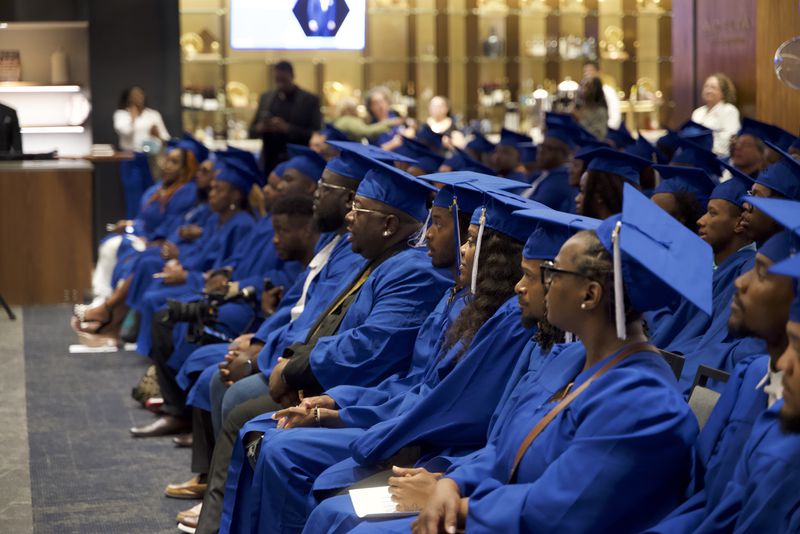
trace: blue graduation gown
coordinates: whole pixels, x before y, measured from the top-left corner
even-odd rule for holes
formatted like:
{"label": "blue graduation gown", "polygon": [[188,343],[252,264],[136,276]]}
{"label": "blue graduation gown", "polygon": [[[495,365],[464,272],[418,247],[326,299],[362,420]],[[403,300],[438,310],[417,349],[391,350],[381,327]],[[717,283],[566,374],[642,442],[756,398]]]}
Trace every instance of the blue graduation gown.
{"label": "blue graduation gown", "polygon": [[766,374],[769,366],[769,356],[758,356],[746,359],[737,365],[712,413],[698,438],[696,446],[697,460],[693,495],[661,522],[647,532],[680,533],[694,533],[705,515],[704,509],[712,509],[717,506],[727,485],[732,478],[735,467],[756,420],[767,408],[768,396],[757,386]]}
{"label": "blue graduation gown", "polygon": [[[264,346],[258,356],[259,369],[267,375],[285,347],[296,341],[302,341],[318,316],[331,305],[344,286],[349,286],[362,269],[366,261],[363,257],[353,251],[345,233],[341,237],[332,250],[327,262],[310,284],[307,291],[304,309],[295,321],[290,321],[291,309],[300,298],[306,276],[299,276],[295,283],[285,295],[279,308],[274,315],[260,326],[254,337],[258,341],[264,342]],[[212,361],[209,369],[204,370],[189,393],[187,402],[191,405],[208,411],[210,407],[209,388],[210,380],[217,365]],[[334,233],[327,233],[320,236],[317,252],[336,237]]]}
{"label": "blue graduation gown", "polygon": [[[320,338],[311,352],[310,365],[318,382],[326,389],[343,384],[367,385],[379,383],[383,379],[408,367],[413,345],[419,328],[438,302],[440,296],[452,282],[445,270],[433,268],[424,248],[410,248],[393,255],[378,266],[365,281],[341,322],[337,334]],[[261,430],[246,425],[242,430],[229,466],[225,503],[220,530],[228,528],[238,486],[245,487],[240,478],[243,456],[240,437],[252,430]],[[259,367],[267,373],[267,367],[262,367],[259,359]],[[249,476],[249,470],[245,470],[245,476]]]}
{"label": "blue graduation gown", "polygon": [[[523,457],[514,484],[507,483],[516,452],[530,430],[555,404],[534,396],[531,401],[521,398],[503,431],[487,455],[494,457],[491,475],[466,496],[470,498],[467,532],[619,532],[638,531],[661,518],[679,502],[684,494],[692,461],[691,446],[697,434],[697,422],[674,384],[670,369],[658,355],[644,352],[632,355],[599,378],[552,421],[532,444]],[[577,387],[607,361],[611,356],[575,376],[573,387]]]}
{"label": "blue graduation gown", "polygon": [[569,184],[569,166],[562,166],[551,170],[543,177],[544,171],[534,181],[540,180],[536,189],[529,198],[532,200],[542,203],[555,210],[570,213],[575,213],[575,198],[579,192]]}
{"label": "blue graduation gown", "polygon": [[140,313],[140,327],[137,339],[137,352],[148,356],[151,348],[150,330],[153,314],[165,306],[168,299],[193,300],[200,298],[204,284],[203,273],[210,269],[224,267],[237,245],[252,230],[254,223],[252,216],[248,213],[239,211],[221,225],[217,214],[213,214],[209,219],[214,230],[206,239],[196,255],[188,257],[181,256],[181,263],[188,273],[187,281],[183,284],[173,285],[164,284],[162,280],[154,280],[150,274],[137,271],[132,282],[128,297],[129,304]]}
{"label": "blue graduation gown", "polygon": [[[555,345],[545,354],[535,341],[531,340],[523,348],[503,394],[491,418],[488,429],[487,445],[494,444],[508,420],[508,414],[517,405],[520,395],[526,395],[533,391],[542,401],[552,396],[556,390],[578,372],[583,363],[583,351],[569,350],[561,354],[570,344]],[[362,522],[356,515],[348,495],[327,498],[315,508],[308,519],[304,532],[314,533],[325,532],[329,534],[352,531],[409,532],[411,519],[387,520],[374,520]],[[432,472],[448,472],[451,478],[457,478],[463,493],[467,493],[491,474],[491,463],[485,463],[485,447],[463,456],[440,456],[425,462],[425,467]],[[550,373],[544,374],[542,369],[549,365],[557,366]]]}
{"label": "blue graduation gown", "polygon": [[757,420],[735,468],[733,476],[716,506],[704,510],[705,519],[694,532],[700,533],[725,532],[741,533],[800,532],[800,479],[797,475],[800,470],[800,434],[784,434],[780,428],[778,414],[784,401],[778,401]]}
{"label": "blue graduation gown", "polygon": [[[313,491],[346,487],[378,470],[377,463],[390,457],[401,448],[412,443],[423,445],[423,460],[439,454],[463,453],[481,446],[485,440],[487,426],[519,355],[535,330],[523,328],[516,296],[503,304],[476,334],[469,348],[456,364],[452,359],[462,351],[458,343],[441,357],[433,358],[422,382],[399,397],[392,398],[379,407],[358,406],[359,410],[339,415],[348,424],[372,424],[382,417],[392,417],[376,424],[366,431],[354,432],[351,427],[345,434],[339,429],[316,429],[312,434],[301,428],[295,432],[273,431],[269,442],[264,442],[255,477],[261,489],[261,501],[251,505],[260,515],[259,530],[268,524],[282,525],[297,529],[301,528],[306,516],[316,503],[311,484],[315,477]],[[318,456],[310,463],[307,457],[320,449],[316,442],[325,442],[325,463]],[[291,483],[278,488],[273,480],[291,478]],[[470,410],[457,409],[469,405]]]}
{"label": "blue graduation gown", "polygon": [[[720,342],[727,333],[727,320],[730,314],[730,303],[735,292],[734,282],[742,273],[742,269],[754,258],[755,252],[752,248],[744,248],[734,253],[714,270],[712,286],[712,316],[708,317],[683,298],[675,310],[663,309],[646,315],[650,332],[651,342],[659,348],[682,354],[692,353],[702,341],[706,344]],[[698,365],[692,362],[684,370],[685,380],[692,384]],[[713,327],[713,333],[709,332]]]}
{"label": "blue graduation gown", "polygon": [[162,239],[172,234],[177,227],[183,223],[184,215],[195,206],[197,199],[197,184],[192,180],[183,185],[174,192],[167,203],[163,207],[160,201],[149,202],[150,197],[158,190],[161,184],[156,184],[147,190],[142,197],[140,212],[134,221],[134,230],[136,234],[141,236],[148,240]]}

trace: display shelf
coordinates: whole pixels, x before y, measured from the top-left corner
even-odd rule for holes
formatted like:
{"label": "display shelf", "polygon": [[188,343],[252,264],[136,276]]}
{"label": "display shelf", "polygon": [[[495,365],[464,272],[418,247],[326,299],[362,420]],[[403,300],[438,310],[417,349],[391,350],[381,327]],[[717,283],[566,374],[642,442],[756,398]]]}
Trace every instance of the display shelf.
{"label": "display shelf", "polygon": [[20,93],[24,94],[43,93],[76,93],[81,92],[82,88],[78,85],[43,85],[32,82],[0,82],[0,93]]}

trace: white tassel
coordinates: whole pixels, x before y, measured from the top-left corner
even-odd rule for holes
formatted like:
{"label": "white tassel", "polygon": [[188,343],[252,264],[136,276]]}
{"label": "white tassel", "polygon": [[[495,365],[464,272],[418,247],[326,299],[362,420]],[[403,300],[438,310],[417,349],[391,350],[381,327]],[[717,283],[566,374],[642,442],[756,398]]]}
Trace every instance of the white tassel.
{"label": "white tassel", "polygon": [[613,252],[613,270],[614,288],[616,329],[618,339],[623,340],[627,338],[625,317],[624,300],[624,295],[621,258],[621,253],[619,240],[620,240],[621,221],[618,221],[612,234]]}
{"label": "white tassel", "polygon": [[413,246],[416,248],[423,247],[426,245],[426,233],[431,217],[431,210],[429,209],[427,213],[426,219],[422,227],[419,232],[417,239]]}
{"label": "white tassel", "polygon": [[485,218],[486,209],[482,208],[479,227],[476,242],[476,247],[474,255],[471,277],[471,292],[474,296],[476,291],[479,260],[483,235],[485,227],[486,217]]}

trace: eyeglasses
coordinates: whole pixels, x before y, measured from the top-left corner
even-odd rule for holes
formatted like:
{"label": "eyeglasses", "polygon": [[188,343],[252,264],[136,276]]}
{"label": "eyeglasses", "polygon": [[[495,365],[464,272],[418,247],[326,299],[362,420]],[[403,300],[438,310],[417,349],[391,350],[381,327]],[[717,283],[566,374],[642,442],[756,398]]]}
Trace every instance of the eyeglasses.
{"label": "eyeglasses", "polygon": [[354,191],[350,188],[342,186],[327,183],[322,181],[321,181],[317,184],[321,187],[322,187],[333,190],[346,191],[351,192]]}
{"label": "eyeglasses", "polygon": [[592,280],[594,280],[594,278],[586,274],[575,271],[572,271],[559,268],[555,266],[554,262],[550,261],[545,261],[539,267],[541,279],[541,283],[545,286],[549,286],[556,274],[572,275]]}
{"label": "eyeglasses", "polygon": [[354,201],[349,206],[350,211],[356,213],[377,213],[386,215],[386,212],[379,210],[370,209],[362,208],[356,205]]}

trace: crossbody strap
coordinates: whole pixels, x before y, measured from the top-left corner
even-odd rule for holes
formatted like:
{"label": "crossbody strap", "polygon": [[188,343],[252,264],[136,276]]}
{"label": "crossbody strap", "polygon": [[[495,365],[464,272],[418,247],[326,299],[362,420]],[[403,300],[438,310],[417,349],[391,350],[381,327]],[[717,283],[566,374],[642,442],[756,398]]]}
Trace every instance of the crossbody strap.
{"label": "crossbody strap", "polygon": [[599,369],[583,383],[577,388],[572,391],[565,397],[542,418],[533,428],[526,437],[517,451],[511,471],[508,480],[512,481],[523,457],[533,442],[561,411],[565,408],[593,382],[604,374],[610,369],[632,354],[639,352],[647,351],[658,353],[658,350],[652,345],[646,342],[639,342],[629,346],[622,351]]}

